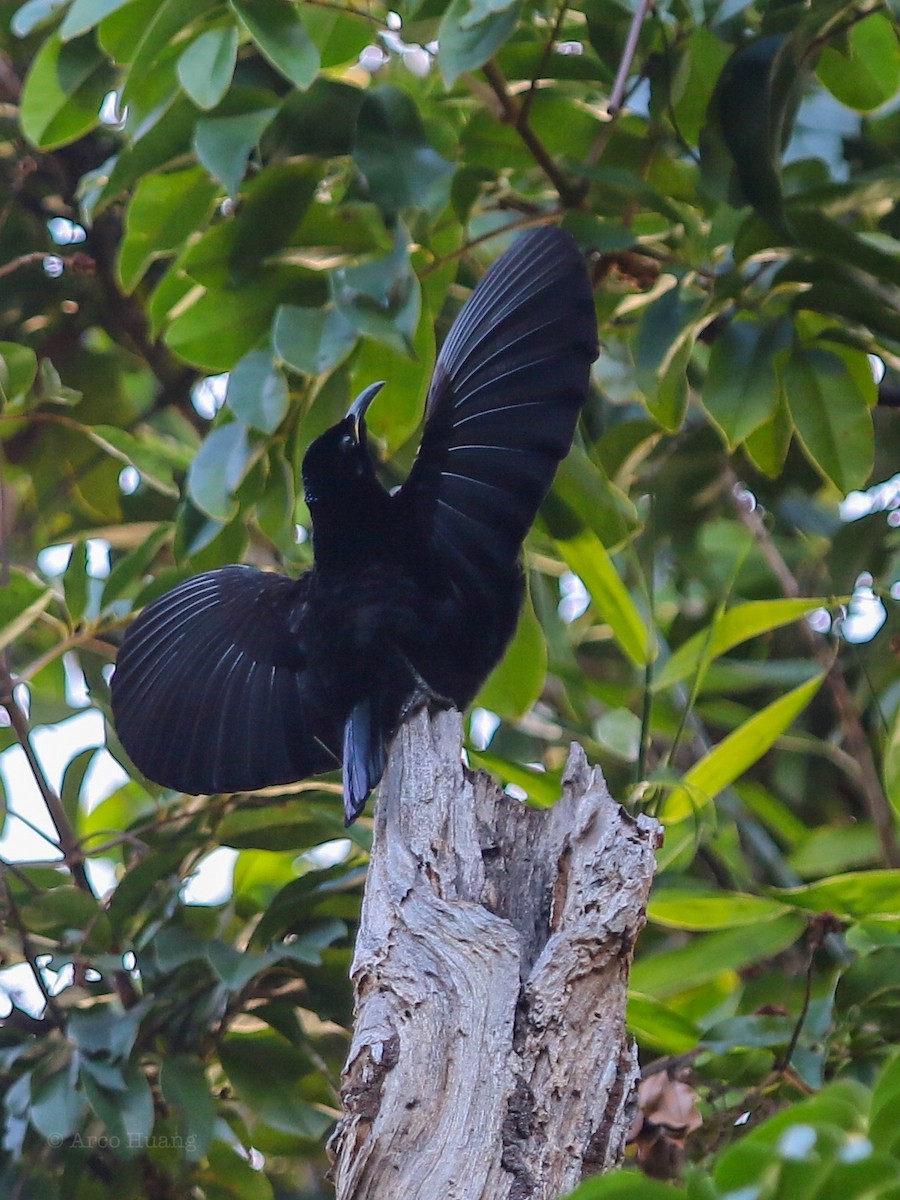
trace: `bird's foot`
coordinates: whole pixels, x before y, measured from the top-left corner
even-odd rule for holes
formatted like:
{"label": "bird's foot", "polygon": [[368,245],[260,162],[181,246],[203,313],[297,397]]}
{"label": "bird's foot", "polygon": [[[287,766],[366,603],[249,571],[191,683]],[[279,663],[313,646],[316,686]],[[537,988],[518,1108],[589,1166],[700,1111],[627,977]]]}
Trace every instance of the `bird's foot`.
{"label": "bird's foot", "polygon": [[453,700],[443,696],[434,690],[430,686],[407,660],[407,665],[414,681],[414,690],[404,703],[400,713],[400,724],[404,723],[422,708],[427,706],[439,709],[445,709],[454,707]]}

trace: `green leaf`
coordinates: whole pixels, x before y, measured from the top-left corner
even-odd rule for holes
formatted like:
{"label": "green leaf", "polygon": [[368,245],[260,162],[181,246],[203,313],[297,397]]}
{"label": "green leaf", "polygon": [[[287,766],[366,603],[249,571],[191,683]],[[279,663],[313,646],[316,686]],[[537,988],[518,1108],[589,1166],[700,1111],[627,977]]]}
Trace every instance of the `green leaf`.
{"label": "green leaf", "polygon": [[504,6],[501,11],[492,11],[476,22],[471,11],[470,0],[451,0],[442,17],[437,34],[439,63],[446,86],[451,89],[461,75],[483,66],[510,37],[517,24],[521,9],[520,1]]}
{"label": "green leaf", "polygon": [[31,348],[14,342],[0,341],[0,405],[20,404],[29,391],[36,377],[38,368],[37,356]]}
{"label": "green leaf", "polygon": [[125,291],[132,292],[153,260],[177,251],[188,237],[204,224],[218,189],[201,168],[191,167],[183,170],[162,174],[145,175],[138,183],[127,209],[125,235],[120,246],[118,266],[119,276]]}
{"label": "green leaf", "polygon": [[[217,0],[161,0],[141,23],[132,54],[122,47],[119,52],[131,65],[121,91],[121,106],[135,104],[141,109],[145,91],[152,83],[155,74],[159,72],[160,62],[166,60],[171,46],[185,36],[194,22],[216,6]],[[139,15],[136,9],[133,14],[128,5],[120,15],[127,22],[130,17]],[[111,19],[116,23],[119,14]]]}
{"label": "green leaf", "polygon": [[359,336],[356,330],[334,305],[317,308],[285,305],[277,310],[273,328],[273,345],[276,353],[287,365],[302,373],[314,376],[330,372],[346,358]]}
{"label": "green leaf", "polygon": [[130,433],[109,425],[84,426],[84,432],[91,441],[117,460],[138,470],[144,482],[155,490],[171,498],[178,498],[180,494],[172,474],[172,461],[158,446],[148,439],[140,440]]}
{"label": "green leaf", "polygon": [[896,816],[900,821],[900,706],[895,711],[885,742],[882,770],[886,795],[894,809]]}
{"label": "green leaf", "polygon": [[287,414],[289,403],[289,392],[283,372],[273,363],[271,353],[266,350],[253,350],[239,361],[230,374],[226,393],[225,402],[232,412],[247,425],[267,434],[274,433]]}
{"label": "green leaf", "polygon": [[218,827],[218,837],[222,844],[241,849],[282,850],[302,851],[345,834],[337,805],[314,799],[322,794],[322,784],[311,785],[298,798],[276,797],[271,805],[239,808],[228,813]]}
{"label": "green leaf", "polygon": [[[436,355],[435,324],[429,308],[423,297],[418,323],[413,334],[410,356],[409,347],[399,348],[371,338],[362,338],[351,361],[350,380],[352,394],[357,394],[375,380],[386,379],[388,384],[366,416],[369,431],[393,448],[405,442],[420,424]],[[414,284],[414,302],[419,294],[419,286],[417,280]]]}
{"label": "green leaf", "polygon": [[11,33],[18,38],[25,38],[43,23],[50,21],[59,9],[67,6],[70,0],[26,0],[26,2],[18,6],[12,14],[9,26]]}
{"label": "green leaf", "polygon": [[683,295],[681,285],[668,289],[644,309],[634,350],[637,379],[650,414],[666,429],[675,430],[681,426],[687,399],[686,371],[699,325],[698,320],[708,320],[710,316],[703,301]]}
{"label": "green leaf", "polygon": [[[574,445],[558,467],[553,483],[552,496],[562,501],[568,510],[596,535],[609,550],[615,550],[630,538],[639,525],[637,512],[633,503],[621,489],[611,482],[603,468],[590,458],[580,446]],[[568,529],[557,529],[552,513],[541,509],[551,534],[564,537]]]}
{"label": "green leaf", "polygon": [[871,395],[861,390],[857,376],[851,373],[844,358],[836,352],[818,348],[809,349],[797,346],[786,361],[782,373],[782,383],[796,429],[806,453],[823,474],[844,494],[865,485],[871,473],[874,460],[874,438],[870,408],[871,396],[875,394],[875,379],[871,379]]}
{"label": "green leaf", "polygon": [[318,1138],[331,1123],[331,1119],[316,1109],[302,1097],[301,1079],[312,1070],[312,1064],[302,1052],[279,1035],[267,1030],[251,1034],[230,1034],[221,1045],[221,1063],[236,1091],[260,1119],[273,1128],[289,1134],[310,1138]]}
{"label": "green leaf", "polygon": [[31,1101],[29,1119],[37,1131],[53,1145],[58,1145],[73,1134],[79,1127],[85,1108],[84,1093],[75,1089],[71,1068],[67,1065],[39,1082],[36,1076],[32,1075]]}
{"label": "green leaf", "polygon": [[272,272],[238,288],[225,290],[196,288],[194,292],[177,300],[170,314],[171,322],[166,333],[166,343],[180,356],[211,372],[228,371],[269,332],[272,318],[279,304],[291,300],[300,302],[303,289],[286,273]]}
{"label": "green leaf", "polygon": [[714,342],[710,356],[708,372],[702,394],[703,405],[722,432],[730,451],[762,424],[772,419],[778,400],[778,384],[774,355],[790,346],[792,327],[788,317],[766,322],[749,319],[737,318],[727,324]]}
{"label": "green leaf", "polygon": [[199,160],[212,176],[223,184],[232,198],[237,196],[243,179],[248,157],[277,111],[268,94],[245,90],[240,93],[231,92],[229,107],[240,111],[212,115],[200,118],[195,125],[194,147]]}
{"label": "green leaf", "polygon": [[212,518],[224,521],[229,521],[238,508],[233,494],[253,463],[247,428],[240,420],[214,428],[203,442],[188,471],[187,486],[190,496],[199,509]]}
{"label": "green leaf", "polygon": [[706,132],[707,142],[720,134],[733,161],[735,183],[742,194],[733,196],[736,205],[748,202],[778,230],[785,226],[782,218],[781,153],[789,135],[806,72],[800,45],[792,38],[777,34],[762,37],[739,49],[725,65],[710,107],[710,126]]}
{"label": "green leaf", "polygon": [[596,1177],[588,1180],[569,1194],[568,1200],[684,1200],[684,1191],[672,1185],[653,1180],[638,1172],[622,1171],[615,1171],[603,1177]]}
{"label": "green leaf", "polygon": [[876,864],[880,861],[881,849],[876,828],[869,822],[857,820],[850,824],[825,825],[806,831],[804,836],[799,839],[788,859],[789,866],[803,879],[815,879],[848,871],[854,868]]}
{"label": "green leaf", "polygon": [[561,787],[559,775],[549,774],[540,770],[531,769],[487,751],[476,751],[467,747],[467,754],[472,765],[486,770],[500,779],[504,785],[511,784],[522,789],[533,803],[542,806],[550,806],[559,799]]}
{"label": "green leaf", "polygon": [[26,630],[32,626],[53,599],[53,591],[20,571],[13,569],[4,587],[0,589],[0,650],[11,644]]}
{"label": "green leaf", "polygon": [[74,0],[60,27],[59,33],[64,42],[85,34],[111,13],[125,6],[131,0]]}
{"label": "green leaf", "polygon": [[742,642],[800,620],[812,612],[835,603],[834,598],[812,598],[752,601],[737,605],[716,616],[710,627],[695,634],[677,649],[655,677],[653,683],[654,691],[665,689],[680,680],[692,675],[699,669]]}
{"label": "green leaf", "polygon": [[630,991],[628,1000],[627,1019],[628,1029],[642,1046],[650,1046],[664,1053],[678,1055],[692,1050],[700,1040],[700,1031],[691,1021],[652,997]]}
{"label": "green leaf", "polygon": [[419,112],[412,97],[397,87],[386,85],[368,90],[359,111],[352,152],[354,164],[365,179],[370,196],[384,213],[391,216],[408,207],[422,208],[434,214],[443,210],[447,203],[454,166],[436,152],[428,142]]}
{"label": "green leaf", "polygon": [[724,972],[735,972],[780,953],[795,942],[806,926],[805,918],[796,914],[788,914],[768,921],[698,936],[685,946],[648,955],[635,962],[631,978],[631,988],[658,998],[674,995],[711,981]]}
{"label": "green leaf", "polygon": [[266,59],[290,82],[300,89],[307,89],[315,81],[319,68],[319,52],[307,33],[301,20],[299,7],[288,0],[266,0],[265,5],[252,0],[229,0],[229,5]]}
{"label": "green leaf", "polygon": [[139,1065],[129,1061],[122,1070],[123,1086],[112,1089],[99,1083],[95,1075],[102,1074],[99,1070],[93,1073],[83,1070],[81,1076],[84,1089],[91,1107],[105,1124],[111,1138],[115,1138],[122,1154],[137,1154],[145,1147],[152,1131],[154,1122],[153,1096],[146,1075]]}
{"label": "green leaf", "polygon": [[847,54],[842,53],[834,46],[826,45],[823,49],[816,68],[819,79],[840,102],[860,112],[871,112],[892,98],[900,86],[900,51],[894,22],[882,12],[871,12],[864,20],[854,23],[847,36]]}
{"label": "green leaf", "polygon": [[31,65],[25,80],[20,100],[20,119],[23,132],[38,147],[45,150],[54,149],[77,140],[97,125],[103,99],[115,84],[115,75],[105,56],[96,45],[92,34],[65,43],[56,32],[45,41]]}
{"label": "green leaf", "polygon": [[87,542],[73,545],[69,563],[63,579],[66,605],[72,624],[77,625],[83,618],[88,604],[89,584],[88,568],[89,556]]}
{"label": "green leaf", "polygon": [[558,540],[557,545],[567,565],[583,582],[601,619],[609,625],[617,642],[635,665],[644,666],[656,656],[649,631],[628,591],[622,582],[606,549],[597,537],[587,529],[570,538]]}
{"label": "green leaf", "polygon": [[636,763],[639,759],[642,730],[641,719],[629,709],[619,707],[606,712],[594,722],[593,732],[595,740],[603,750],[624,762]]}
{"label": "green leaf", "polygon": [[648,917],[655,923],[668,927],[699,931],[736,928],[776,919],[789,911],[785,905],[763,897],[747,894],[728,892],[717,894],[698,893],[672,889],[654,892],[648,906]]}
{"label": "green leaf", "polygon": [[196,1060],[181,1056],[168,1055],[164,1058],[160,1068],[159,1081],[163,1098],[176,1112],[180,1131],[185,1140],[187,1162],[198,1162],[205,1157],[213,1138],[216,1120],[216,1105],[202,1064]]}
{"label": "green leaf", "polygon": [[182,88],[198,107],[204,110],[212,109],[222,100],[231,83],[237,59],[238,33],[236,26],[230,25],[212,28],[201,33],[180,56],[177,66],[177,75]]}
{"label": "green leaf", "polygon": [[752,462],[765,474],[771,478],[776,478],[781,474],[790,444],[793,428],[788,408],[780,392],[775,405],[773,418],[755,429],[745,440],[744,447]]}
{"label": "green leaf", "polygon": [[816,912],[830,911],[839,916],[860,920],[877,915],[900,916],[900,872],[886,869],[855,872],[820,880],[804,887],[773,890],[772,894],[793,905]]}
{"label": "green leaf", "polygon": [[700,808],[712,801],[716,795],[760,759],[810,702],[824,679],[824,673],[818,674],[758,712],[714,747],[685,773],[682,784],[667,797],[662,806],[661,818],[667,826],[689,818]]}
{"label": "green leaf", "polygon": [[546,643],[529,595],[522,610],[514,637],[500,662],[491,673],[478,694],[475,703],[509,719],[517,719],[529,710],[539,697],[545,685],[548,659]]}

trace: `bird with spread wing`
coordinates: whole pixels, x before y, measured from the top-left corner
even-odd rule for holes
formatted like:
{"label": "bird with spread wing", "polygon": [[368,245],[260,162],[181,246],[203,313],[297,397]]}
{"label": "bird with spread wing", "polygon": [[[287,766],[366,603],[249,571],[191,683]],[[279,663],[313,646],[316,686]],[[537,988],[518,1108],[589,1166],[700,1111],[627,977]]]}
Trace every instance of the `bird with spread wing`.
{"label": "bird with spread wing", "polygon": [[191,794],[250,790],[293,781],[343,765],[345,820],[355,820],[384,770],[389,744],[403,719],[429,698],[464,708],[473,698],[514,634],[524,590],[520,548],[561,459],[568,453],[598,351],[596,315],[584,259],[568,233],[544,226],[521,235],[488,270],[460,312],[439,354],[429,392],[421,444],[406,482],[391,494],[380,484],[367,444],[365,413],[382,384],[366,387],[342,420],[309,445],[301,471],[310,514],[315,565],[296,580],[245,566],[229,566],[190,578],[147,607],[127,630],[112,682],[112,708],[117,731],[124,748],[148,779]]}

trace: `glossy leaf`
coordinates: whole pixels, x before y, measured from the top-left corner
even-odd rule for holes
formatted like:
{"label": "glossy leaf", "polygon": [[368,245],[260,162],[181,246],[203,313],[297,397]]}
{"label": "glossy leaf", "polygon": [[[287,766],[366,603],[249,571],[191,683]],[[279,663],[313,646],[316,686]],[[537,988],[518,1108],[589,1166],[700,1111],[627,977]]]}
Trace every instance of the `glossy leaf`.
{"label": "glossy leaf", "polygon": [[276,352],[287,365],[306,374],[316,376],[330,371],[344,360],[357,341],[357,331],[335,306],[308,308],[286,305],[278,308],[273,328],[273,344]]}
{"label": "glossy leaf", "polygon": [[273,363],[271,354],[265,350],[253,350],[239,361],[230,374],[225,401],[230,410],[247,425],[264,433],[273,433],[279,426],[287,413],[289,401],[288,387],[282,371]]}
{"label": "glossy leaf", "polygon": [[709,629],[698,632],[675,651],[656,676],[653,685],[655,690],[664,688],[691,675],[701,667],[744,641],[792,623],[833,602],[827,598],[798,598],[793,599],[752,601],[735,606],[718,615]]}
{"label": "glossy leaf", "polygon": [[90,30],[111,13],[123,7],[130,0],[73,0],[64,18],[59,31],[63,40],[67,41],[80,36]]}
{"label": "glossy leaf", "polygon": [[782,382],[796,429],[804,448],[816,466],[843,493],[864,485],[871,471],[874,458],[874,437],[869,409],[875,386],[870,374],[871,387],[863,392],[841,356],[830,350],[797,347],[784,364]]}
{"label": "glossy leaf", "polygon": [[49,605],[53,599],[53,591],[20,571],[13,570],[4,586],[0,591],[0,651],[14,641],[37,620],[40,615]]}
{"label": "glossy leaf", "polygon": [[890,100],[900,87],[900,53],[895,24],[884,12],[873,11],[864,20],[853,23],[847,34],[846,53],[838,46],[824,46],[816,68],[818,77],[840,102],[860,112],[870,112]]}
{"label": "glossy leaf", "polygon": [[452,0],[443,15],[438,31],[439,61],[442,75],[447,86],[452,87],[463,74],[481,67],[510,37],[519,17],[520,6],[518,2],[506,5],[501,10],[488,12],[479,20],[475,20],[470,0]]}
{"label": "glossy leaf", "polygon": [[757,428],[772,419],[778,400],[778,383],[774,360],[776,354],[790,346],[791,326],[786,319],[764,324],[752,319],[737,319],[728,323],[713,344],[703,394],[704,406],[723,434],[729,449],[733,449]]}
{"label": "glossy leaf", "polygon": [[649,632],[635,604],[621,580],[606,549],[596,536],[585,530],[570,538],[558,542],[559,549],[569,568],[583,581],[602,620],[608,623],[618,644],[635,664],[643,665],[652,660],[655,654]]}
{"label": "glossy leaf", "polygon": [[383,86],[368,91],[359,110],[352,152],[354,163],[364,178],[370,196],[386,214],[395,214],[408,207],[416,207],[438,212],[446,205],[453,165],[436,152],[428,142],[420,115],[412,98],[395,86]]}
{"label": "glossy leaf", "polygon": [[895,870],[875,870],[848,874],[822,879],[803,888],[778,889],[773,892],[787,903],[819,912],[827,911],[857,920],[871,916],[886,914],[900,918],[900,878]]}
{"label": "glossy leaf", "polygon": [[235,491],[251,465],[250,445],[246,427],[242,422],[236,421],[218,427],[208,434],[190,467],[187,479],[188,490],[196,506],[211,517],[225,521],[229,520],[236,510]]}
{"label": "glossy leaf", "polygon": [[665,926],[700,931],[736,928],[776,919],[788,911],[784,904],[759,896],[729,892],[707,894],[678,891],[674,890],[655,892],[648,906],[648,915],[652,921]]}
{"label": "glossy leaf", "polygon": [[504,717],[515,720],[531,708],[540,695],[545,683],[547,667],[547,646],[529,597],[523,607],[515,634],[503,658],[484,683],[475,701],[479,705]]}
{"label": "glossy leaf", "polygon": [[20,105],[20,116],[23,132],[38,147],[45,150],[69,144],[98,125],[101,105],[106,94],[114,85],[114,72],[89,33],[73,41],[63,42],[59,35],[54,35],[46,41],[32,64],[24,83]]}
{"label": "glossy leaf", "polygon": [[299,7],[288,0],[267,0],[266,4],[255,3],[251,0],[229,0],[229,5],[264,56],[289,82],[302,89],[309,87],[315,79],[319,68],[319,53],[303,25]]}
{"label": "glossy leaf", "polygon": [[237,195],[243,178],[248,157],[277,111],[268,96],[249,93],[235,98],[232,107],[241,110],[222,114],[216,113],[198,120],[195,127],[194,144],[198,159],[214,178],[221,182],[233,198]]}
{"label": "glossy leaf", "polygon": [[175,252],[193,230],[202,224],[211,207],[217,189],[201,168],[191,167],[186,170],[145,176],[137,186],[127,210],[125,237],[121,245],[118,264],[119,277],[126,291],[132,291],[150,265],[155,259]]}
{"label": "glossy leaf", "polygon": [[178,61],[177,71],[179,80],[183,89],[199,108],[206,110],[213,108],[221,101],[231,83],[237,58],[238,32],[234,25],[220,26],[204,31],[183,52]]}

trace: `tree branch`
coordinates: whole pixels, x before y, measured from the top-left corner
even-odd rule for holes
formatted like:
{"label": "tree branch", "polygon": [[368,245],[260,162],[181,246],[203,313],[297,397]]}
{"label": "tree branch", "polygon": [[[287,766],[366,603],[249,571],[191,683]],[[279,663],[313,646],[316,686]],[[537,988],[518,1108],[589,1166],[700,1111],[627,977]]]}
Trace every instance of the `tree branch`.
{"label": "tree branch", "polygon": [[527,117],[527,111],[509,91],[505,78],[494,60],[489,60],[481,69],[499,103],[503,120],[513,126],[535,161],[556,189],[562,203],[567,208],[577,207],[583,202],[587,187],[582,181],[570,181],[559,168],[546,148],[529,123]]}
{"label": "tree branch", "polygon": [[623,1021],[634,940],[642,926],[661,830],[649,816],[630,817],[611,799],[599,771],[590,769],[580,746],[571,747],[561,798],[552,809],[534,810],[506,796],[486,774],[466,771],[461,762],[461,718],[453,709],[431,717],[423,711],[401,728],[394,745],[375,811],[374,844],[351,976],[356,994],[355,1028],[341,1090],[345,1111],[330,1143],[337,1200],[373,1200],[388,1195],[418,1200],[451,1195],[456,1200],[549,1200],[576,1185],[583,1176],[619,1163],[630,1123],[637,1064]]}

